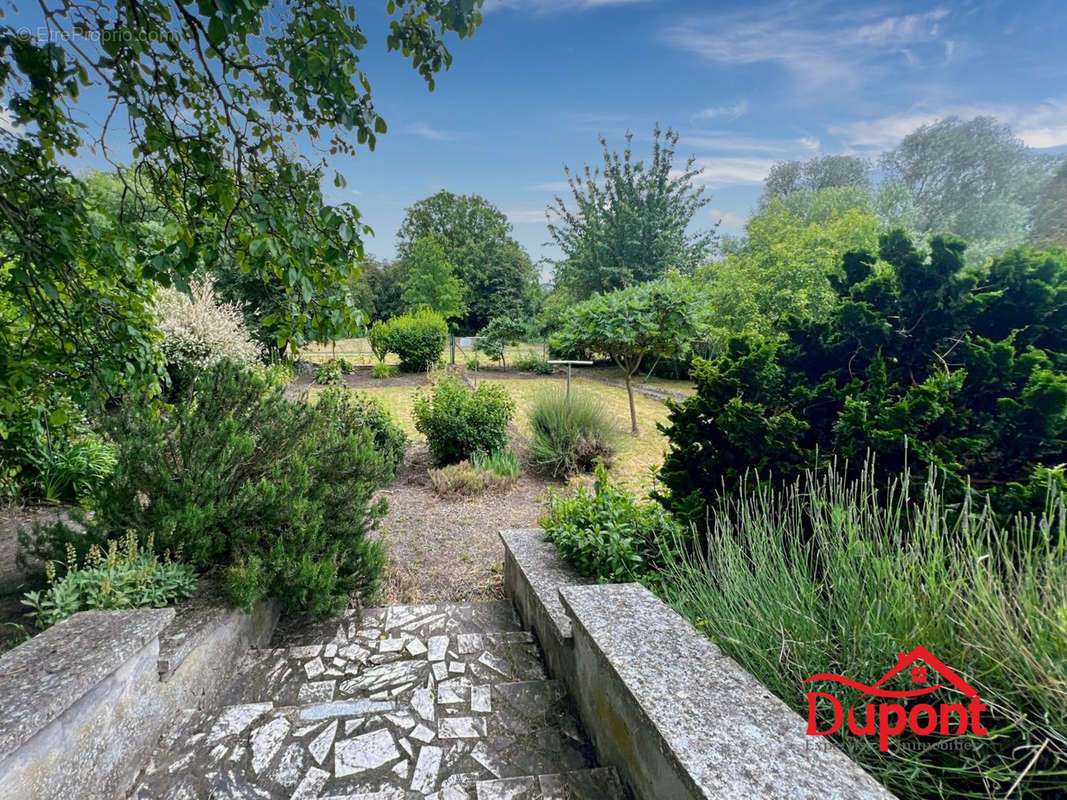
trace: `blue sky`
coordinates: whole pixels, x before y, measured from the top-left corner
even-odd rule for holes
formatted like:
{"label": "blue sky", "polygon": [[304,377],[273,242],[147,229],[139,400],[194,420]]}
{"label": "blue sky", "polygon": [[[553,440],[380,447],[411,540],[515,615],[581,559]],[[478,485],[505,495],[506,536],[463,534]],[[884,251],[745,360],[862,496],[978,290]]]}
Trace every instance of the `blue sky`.
{"label": "blue sky", "polygon": [[681,132],[680,155],[697,157],[712,202],[697,226],[722,222],[722,231],[739,231],[759,194],[761,181],[774,160],[838,153],[876,156],[918,125],[948,115],[992,114],[1011,125],[1027,144],[1039,148],[1067,146],[1067,4],[1059,0],[961,0],[941,3],[899,2],[872,3],[777,0],[770,2],[673,2],[650,0],[487,0],[484,23],[471,40],[449,42],[456,60],[432,94],[399,53],[386,54],[384,1],[356,3],[370,43],[364,56],[378,108],[390,125],[375,151],[333,160],[330,166],[347,176],[347,189],[330,189],[330,199],[354,201],[377,234],[367,240],[368,252],[390,258],[405,207],[440,188],[483,195],[509,215],[517,237],[535,260],[556,253],[547,242],[544,212],[554,193],[565,189],[563,163],[576,167],[600,161],[599,133],[618,146],[630,129],[637,156],[647,150],[655,122]]}

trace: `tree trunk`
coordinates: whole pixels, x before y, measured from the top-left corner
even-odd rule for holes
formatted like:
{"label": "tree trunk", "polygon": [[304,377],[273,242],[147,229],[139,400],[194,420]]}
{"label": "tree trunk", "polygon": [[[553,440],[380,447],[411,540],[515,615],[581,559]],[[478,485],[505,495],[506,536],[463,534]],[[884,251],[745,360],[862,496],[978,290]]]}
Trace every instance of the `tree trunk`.
{"label": "tree trunk", "polygon": [[632,372],[626,372],[626,388],[628,393],[628,397],[631,420],[632,425],[631,430],[631,434],[636,437],[639,433],[634,398],[633,390],[631,382]]}

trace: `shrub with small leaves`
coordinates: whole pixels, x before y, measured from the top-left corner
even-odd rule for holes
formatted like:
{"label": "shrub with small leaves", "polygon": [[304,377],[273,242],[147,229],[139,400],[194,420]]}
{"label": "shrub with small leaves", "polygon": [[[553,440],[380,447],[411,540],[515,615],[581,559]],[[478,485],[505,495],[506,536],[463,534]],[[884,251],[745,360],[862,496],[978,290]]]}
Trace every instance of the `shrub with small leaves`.
{"label": "shrub with small leaves", "polygon": [[172,373],[190,368],[201,370],[211,367],[223,358],[248,365],[257,361],[259,350],[246,327],[240,310],[236,305],[219,300],[211,280],[203,279],[193,283],[188,294],[173,287],[161,288],[156,295],[153,308],[156,324],[163,337],[161,346],[169,369]]}
{"label": "shrub with small leaves", "polygon": [[441,358],[448,340],[448,328],[445,319],[438,313],[430,309],[421,310],[392,319],[387,324],[387,333],[388,351],[396,354],[400,361],[400,370],[406,372],[423,372],[437,365]]}
{"label": "shrub with small leaves", "polygon": [[376,320],[368,330],[368,339],[371,349],[379,364],[383,364],[386,357],[390,351],[390,328],[389,324],[381,320]]}
{"label": "shrub with small leaves", "polygon": [[544,357],[534,354],[528,354],[516,360],[515,364],[516,368],[522,371],[530,371],[536,374],[545,375],[553,374],[556,370]]}
{"label": "shrub with small leaves", "polygon": [[317,365],[315,371],[315,382],[324,385],[333,385],[342,383],[344,375],[349,374],[352,370],[351,366],[343,359],[332,358]]}
{"label": "shrub with small leaves", "polygon": [[420,389],[416,395],[414,409],[417,430],[426,436],[434,462],[438,465],[453,464],[468,458],[477,451],[495,451],[505,448],[508,442],[508,425],[515,411],[515,403],[501,384],[486,382],[473,391],[454,377],[448,377],[431,386],[428,391]]}
{"label": "shrub with small leaves", "polygon": [[154,554],[151,536],[143,549],[133,531],[129,531],[121,540],[112,539],[103,547],[93,543],[80,563],[73,546],[68,546],[63,576],[58,577],[55,562],[48,562],[45,568],[49,589],[27,593],[22,602],[33,610],[32,615],[39,627],[45,628],[83,610],[162,607],[191,595],[196,587],[196,574],[192,567],[172,559],[170,551],[165,551],[161,560]]}

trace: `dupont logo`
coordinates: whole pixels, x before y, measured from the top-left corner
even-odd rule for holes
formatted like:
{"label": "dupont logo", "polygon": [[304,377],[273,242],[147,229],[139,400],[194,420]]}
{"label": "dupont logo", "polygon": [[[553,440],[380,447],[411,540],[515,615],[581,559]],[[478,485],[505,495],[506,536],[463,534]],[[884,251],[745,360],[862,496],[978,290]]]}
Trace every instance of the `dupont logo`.
{"label": "dupont logo", "polygon": [[[840,699],[830,692],[808,691],[808,735],[823,736],[838,732],[846,722],[850,733],[861,736],[878,736],[879,751],[887,752],[889,739],[906,731],[922,736],[938,735],[947,737],[960,736],[970,733],[981,736],[989,732],[982,726],[980,715],[987,707],[980,700],[977,691],[921,645],[908,653],[898,653],[897,664],[873,685],[869,686],[843,676],[827,673],[814,674],[803,682],[836,682],[885,702],[870,702],[857,709],[857,704],[850,705],[846,712]],[[825,730],[818,730],[816,712],[820,701],[829,703],[833,711],[833,724]],[[880,687],[892,678],[906,670],[915,689],[893,690]],[[961,696],[958,702],[942,702],[938,704],[919,700],[939,690]]]}

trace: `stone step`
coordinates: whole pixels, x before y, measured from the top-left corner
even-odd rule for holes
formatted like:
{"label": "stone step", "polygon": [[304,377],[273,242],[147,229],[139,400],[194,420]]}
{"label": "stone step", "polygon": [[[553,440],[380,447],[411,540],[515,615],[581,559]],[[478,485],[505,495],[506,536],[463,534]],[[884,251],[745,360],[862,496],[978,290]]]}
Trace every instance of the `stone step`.
{"label": "stone step", "polygon": [[521,624],[510,601],[477,602],[397,606],[349,610],[343,617],[326,620],[316,620],[297,615],[285,618],[279,622],[274,641],[275,646],[312,645],[333,641],[339,643],[384,635],[388,637],[406,634],[425,639],[430,636],[515,631],[521,630]]}
{"label": "stone step", "polygon": [[614,768],[607,767],[581,770],[554,774],[500,779],[477,782],[474,800],[624,800],[625,796]]}
{"label": "stone step", "polygon": [[[213,797],[242,798],[293,798],[356,797],[449,800],[474,799],[478,782],[580,771],[593,765],[593,755],[566,703],[563,687],[556,681],[539,680],[484,685],[420,688],[408,699],[337,701],[282,707],[269,702],[229,705],[152,761],[132,796],[138,800]],[[543,793],[542,779],[532,779]]]}
{"label": "stone step", "polygon": [[221,705],[255,702],[267,698],[280,705],[360,699],[383,700],[410,698],[416,689],[493,684],[516,681],[541,680],[547,677],[537,644],[530,633],[519,631],[422,636],[394,631],[373,636],[368,629],[367,635],[343,642],[254,651],[243,661],[239,675],[223,694]]}

